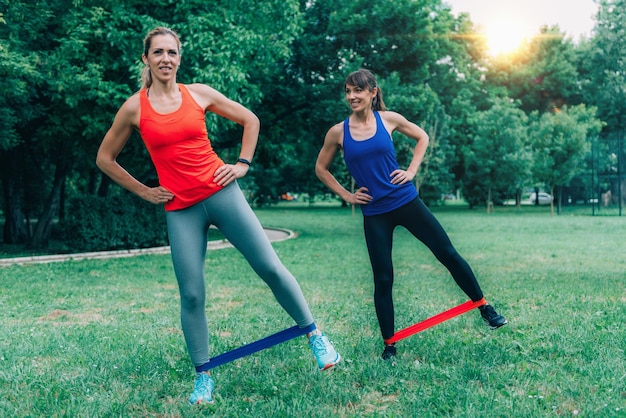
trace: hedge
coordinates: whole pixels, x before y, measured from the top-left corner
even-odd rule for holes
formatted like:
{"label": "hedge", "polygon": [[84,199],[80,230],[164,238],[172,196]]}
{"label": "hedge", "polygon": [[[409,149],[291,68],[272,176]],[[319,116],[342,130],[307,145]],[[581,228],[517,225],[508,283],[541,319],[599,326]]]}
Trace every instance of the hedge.
{"label": "hedge", "polygon": [[160,205],[155,205],[141,199],[129,193],[125,193],[118,196],[106,198],[94,196],[82,196],[68,201],[66,216],[61,226],[65,243],[70,250],[79,251],[96,251],[145,248],[168,245],[164,208]]}

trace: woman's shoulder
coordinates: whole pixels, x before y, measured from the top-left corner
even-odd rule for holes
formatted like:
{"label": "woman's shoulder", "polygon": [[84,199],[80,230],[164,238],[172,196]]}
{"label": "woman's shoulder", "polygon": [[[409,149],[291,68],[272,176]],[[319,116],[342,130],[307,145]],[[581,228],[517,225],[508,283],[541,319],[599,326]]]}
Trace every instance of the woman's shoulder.
{"label": "woman's shoulder", "polygon": [[128,97],[118,110],[115,116],[115,124],[121,125],[134,126],[134,127],[138,126],[140,114],[140,99],[139,92],[135,92],[132,96]]}
{"label": "woman's shoulder", "polygon": [[191,84],[183,84],[188,90],[192,96],[201,107],[205,109],[214,104],[223,103],[226,99],[224,95],[212,87],[206,84],[198,83],[193,83]]}
{"label": "woman's shoulder", "polygon": [[405,124],[407,120],[403,115],[397,112],[387,110],[385,111],[380,111],[378,112],[383,122],[387,127],[391,131],[395,130],[396,128]]}
{"label": "woman's shoulder", "polygon": [[189,84],[180,84],[185,87],[191,92],[197,94],[205,95],[208,94],[214,94],[219,93],[217,90],[210,86],[206,84],[200,83],[193,83]]}
{"label": "woman's shoulder", "polygon": [[141,90],[136,92],[128,98],[127,99],[122,106],[120,110],[126,112],[131,113],[138,112],[140,108],[140,96]]}
{"label": "woman's shoulder", "polygon": [[337,137],[340,138],[343,136],[344,126],[344,121],[342,121],[337,123],[330,128],[327,133],[327,136]]}
{"label": "woman's shoulder", "polygon": [[386,110],[381,110],[377,112],[383,120],[387,121],[391,121],[404,119],[404,118],[401,114],[394,111]]}

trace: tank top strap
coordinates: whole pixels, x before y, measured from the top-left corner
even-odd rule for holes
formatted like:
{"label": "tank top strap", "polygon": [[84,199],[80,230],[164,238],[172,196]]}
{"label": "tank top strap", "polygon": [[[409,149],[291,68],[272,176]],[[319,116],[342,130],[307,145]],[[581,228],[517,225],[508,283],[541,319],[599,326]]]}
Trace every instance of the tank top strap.
{"label": "tank top strap", "polygon": [[190,98],[192,98],[191,94],[189,91],[189,90],[186,85],[180,83],[178,84],[177,84],[181,93],[182,100],[183,106],[187,103]]}
{"label": "tank top strap", "polygon": [[382,117],[380,115],[378,111],[375,111],[373,112],[376,120],[377,130],[376,134],[378,134],[382,128],[386,133],[386,129],[382,121]]}
{"label": "tank top strap", "polygon": [[151,107],[149,104],[149,102],[147,94],[147,89],[144,88],[139,91],[140,107],[140,114],[141,116],[145,115],[149,112],[151,111]]}
{"label": "tank top strap", "polygon": [[344,120],[344,130],[343,128],[344,144],[346,139],[352,140],[349,127],[349,117]]}

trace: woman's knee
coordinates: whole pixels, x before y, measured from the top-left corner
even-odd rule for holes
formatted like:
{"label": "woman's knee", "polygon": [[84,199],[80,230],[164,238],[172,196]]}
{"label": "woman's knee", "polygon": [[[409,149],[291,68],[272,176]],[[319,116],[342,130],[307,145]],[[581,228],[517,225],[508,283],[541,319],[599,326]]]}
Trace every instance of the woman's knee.
{"label": "woman's knee", "polygon": [[272,289],[281,289],[289,286],[291,282],[296,280],[290,272],[285,268],[272,268],[265,270],[259,274],[262,280]]}
{"label": "woman's knee", "polygon": [[266,257],[262,259],[248,260],[259,277],[261,277],[266,283],[270,284],[282,280],[287,277],[291,277],[291,274],[288,270],[277,257]]}
{"label": "woman's knee", "polygon": [[202,289],[182,288],[181,290],[180,288],[181,307],[186,310],[204,309],[206,301],[206,291],[203,287]]}
{"label": "woman's knee", "polygon": [[459,254],[456,250],[453,245],[448,245],[437,249],[436,251],[433,251],[433,253],[439,261],[445,265],[452,263],[456,263],[461,258]]}
{"label": "woman's knee", "polygon": [[374,279],[375,289],[375,295],[379,296],[383,296],[391,293],[393,284],[393,275],[383,274],[385,275],[376,275]]}

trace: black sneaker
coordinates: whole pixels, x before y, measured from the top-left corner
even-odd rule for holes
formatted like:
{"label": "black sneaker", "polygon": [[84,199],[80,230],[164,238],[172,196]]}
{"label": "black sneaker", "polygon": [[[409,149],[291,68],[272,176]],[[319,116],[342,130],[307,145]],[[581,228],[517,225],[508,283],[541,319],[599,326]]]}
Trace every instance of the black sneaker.
{"label": "black sneaker", "polygon": [[381,357],[382,357],[383,360],[395,359],[397,351],[395,345],[385,345],[385,347]]}
{"label": "black sneaker", "polygon": [[508,321],[502,316],[498,314],[492,306],[487,304],[479,307],[481,315],[485,324],[489,326],[493,330],[498,328],[508,323]]}

